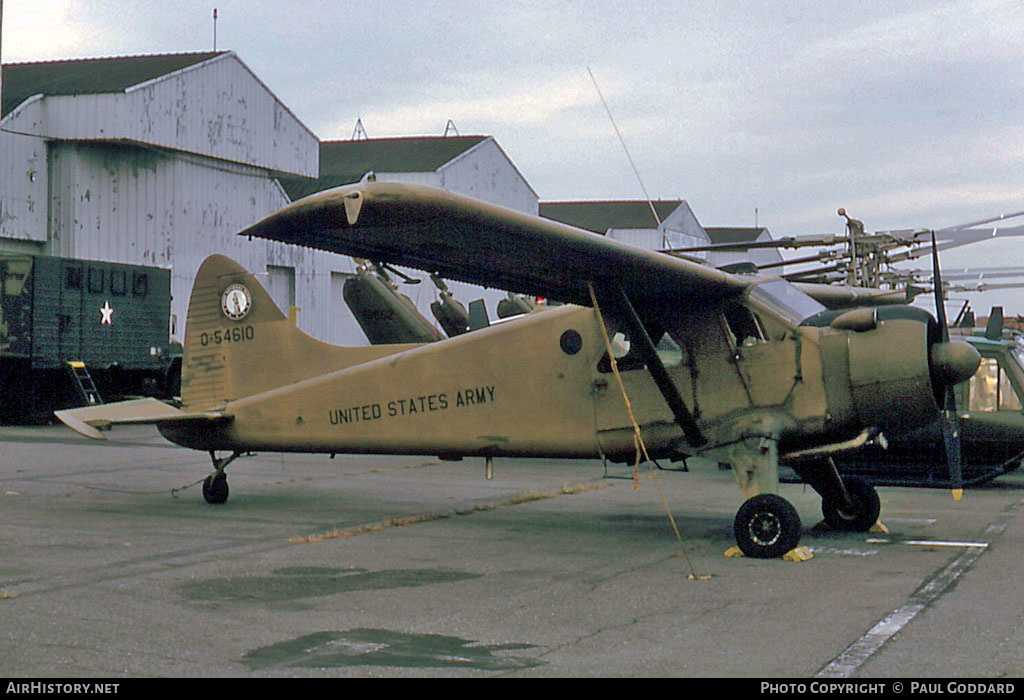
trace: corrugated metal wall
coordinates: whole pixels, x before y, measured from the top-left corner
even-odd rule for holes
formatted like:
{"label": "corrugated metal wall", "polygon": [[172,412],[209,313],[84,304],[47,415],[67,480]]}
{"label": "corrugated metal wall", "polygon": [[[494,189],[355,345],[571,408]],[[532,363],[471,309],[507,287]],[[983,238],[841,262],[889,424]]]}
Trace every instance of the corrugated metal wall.
{"label": "corrugated metal wall", "polygon": [[269,266],[295,269],[295,305],[301,307],[299,327],[324,339],[334,334],[330,310],[316,300],[331,300],[329,285],[331,270],[350,271],[353,265],[348,258],[267,241],[247,241],[236,233],[288,203],[278,184],[259,170],[190,155],[176,154],[131,145],[78,142],[56,142],[49,144],[50,236],[52,253],[62,256],[173,267],[172,289],[176,336],[181,339],[193,277],[203,259],[214,252],[230,256],[266,280]]}
{"label": "corrugated metal wall", "polygon": [[14,124],[16,118],[23,117],[24,124],[31,124],[39,121],[41,109],[39,100],[30,100],[17,113],[13,113],[3,120],[4,131],[0,133],[0,179],[0,237],[42,243],[46,241],[47,203],[47,174],[46,143],[44,139],[18,132]]}
{"label": "corrugated metal wall", "polygon": [[439,172],[441,179],[438,184],[448,190],[534,215],[539,213],[538,197],[493,138],[488,138],[441,168]]}
{"label": "corrugated metal wall", "polygon": [[43,101],[42,127],[48,137],[64,140],[126,140],[193,153],[292,174],[314,177],[319,171],[319,154],[315,136],[282,104],[265,87],[234,54],[229,53],[212,60],[128,90],[124,93],[46,97]]}
{"label": "corrugated metal wall", "polygon": [[[273,178],[276,171],[316,176],[319,166],[319,144],[314,135],[271,94],[236,56],[230,54],[121,94],[54,96],[30,100],[3,119],[5,130],[39,135],[27,136],[4,132],[0,197],[0,248],[11,248],[17,240],[35,242],[38,253],[172,268],[172,334],[182,341],[192,281],[201,262],[212,252],[231,256],[270,286],[270,267],[293,269],[298,328],[322,340],[343,344],[365,344],[365,337],[341,296],[342,276],[355,270],[350,258],[300,247],[240,238],[236,233],[288,203],[286,195]],[[407,174],[395,178],[424,182],[535,214],[538,197],[491,138],[436,172]],[[428,319],[437,292],[424,273],[422,285],[401,285]],[[465,303],[484,296],[491,312],[505,293],[452,284],[456,297]]]}

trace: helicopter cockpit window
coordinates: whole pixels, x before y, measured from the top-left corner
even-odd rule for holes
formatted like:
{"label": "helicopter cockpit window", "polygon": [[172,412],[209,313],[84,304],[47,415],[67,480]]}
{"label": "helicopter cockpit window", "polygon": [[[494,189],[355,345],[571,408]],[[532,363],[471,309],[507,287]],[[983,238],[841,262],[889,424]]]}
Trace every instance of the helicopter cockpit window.
{"label": "helicopter cockpit window", "polygon": [[1022,411],[1022,403],[1011,382],[1008,375],[1000,366],[997,358],[983,357],[978,370],[970,380],[969,389],[968,410],[983,412],[1008,411]]}
{"label": "helicopter cockpit window", "polygon": [[723,310],[723,316],[725,323],[735,347],[745,347],[767,342],[767,337],[760,319],[744,305],[737,303],[728,303]]}

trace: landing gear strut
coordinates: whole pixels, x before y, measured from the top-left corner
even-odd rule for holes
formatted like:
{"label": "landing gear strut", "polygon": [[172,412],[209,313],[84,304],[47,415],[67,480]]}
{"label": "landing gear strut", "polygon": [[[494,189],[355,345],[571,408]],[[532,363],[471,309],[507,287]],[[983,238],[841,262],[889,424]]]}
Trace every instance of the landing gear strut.
{"label": "landing gear strut", "polygon": [[874,487],[862,478],[850,476],[843,480],[846,496],[845,500],[840,493],[822,497],[822,510],[825,520],[832,529],[859,532],[866,532],[878,521],[880,513],[880,499]]}
{"label": "landing gear strut", "polygon": [[223,504],[228,499],[229,491],[225,470],[228,465],[243,453],[237,451],[228,457],[222,458],[217,458],[214,450],[210,450],[209,454],[213,463],[214,472],[203,481],[203,496],[207,503],[214,504]]}
{"label": "landing gear strut", "polygon": [[864,479],[854,476],[841,477],[833,461],[830,459],[824,464],[793,467],[797,474],[817,492],[822,496],[822,513],[827,524],[834,530],[858,532],[866,532],[878,521],[880,513],[880,499],[874,487]]}
{"label": "landing gear strut", "polygon": [[746,426],[737,426],[743,437],[725,451],[718,454],[718,458],[730,463],[745,500],[734,518],[734,535],[739,548],[745,556],[755,558],[779,558],[798,546],[802,533],[802,523],[794,505],[776,493],[778,484],[778,435],[781,429],[770,416]]}

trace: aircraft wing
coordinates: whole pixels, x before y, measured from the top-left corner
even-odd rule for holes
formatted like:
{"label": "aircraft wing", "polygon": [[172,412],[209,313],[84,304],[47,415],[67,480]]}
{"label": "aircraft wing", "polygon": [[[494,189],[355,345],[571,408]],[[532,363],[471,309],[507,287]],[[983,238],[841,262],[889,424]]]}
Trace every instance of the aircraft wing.
{"label": "aircraft wing", "polygon": [[66,425],[82,435],[94,439],[106,439],[100,430],[119,424],[154,424],[187,421],[221,421],[230,419],[230,415],[215,411],[189,412],[178,409],[154,398],[139,399],[66,410],[55,411],[55,415]]}
{"label": "aircraft wing", "polygon": [[565,224],[504,208],[437,188],[407,183],[367,182],[328,190],[296,201],[239,234],[307,246],[436,273],[441,277],[589,306],[588,281],[598,288],[618,284],[637,306],[668,308],[745,290],[748,282],[736,276],[654,251],[640,249]]}

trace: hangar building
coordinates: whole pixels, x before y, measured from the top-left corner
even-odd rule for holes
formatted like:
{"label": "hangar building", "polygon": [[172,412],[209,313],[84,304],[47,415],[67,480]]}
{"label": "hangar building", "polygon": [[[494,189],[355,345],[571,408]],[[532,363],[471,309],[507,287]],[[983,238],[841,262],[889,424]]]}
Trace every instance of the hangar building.
{"label": "hangar building", "polygon": [[[538,195],[492,136],[427,136],[325,141],[320,144],[320,173],[317,179],[282,177],[280,182],[292,201],[317,192],[361,180],[371,173],[376,180],[409,182],[434,186],[534,215],[538,213]],[[339,301],[333,313],[338,320],[339,329],[332,342],[348,345],[365,343],[365,337],[348,308],[340,300],[347,272],[331,271],[331,297]],[[434,320],[428,306],[437,299],[437,290],[422,273],[410,273],[420,284],[404,284],[396,277],[391,278],[402,294],[408,296],[427,319]],[[449,280],[448,285],[457,300],[464,304],[483,298],[494,319],[495,306],[507,293]]]}
{"label": "hangar building", "polygon": [[[783,261],[783,257],[777,248],[759,248],[744,251],[728,252],[713,252],[708,255],[708,263],[717,267],[732,263],[745,262],[752,262],[758,266],[779,263]],[[768,229],[764,227],[708,227],[706,231],[713,244],[761,243],[773,240]],[[782,268],[777,267],[770,270],[777,274],[782,274]]]}
{"label": "hangar building", "polygon": [[[342,303],[340,283],[353,268],[351,259],[297,246],[241,239],[236,233],[288,203],[295,196],[355,180],[371,169],[382,179],[408,179],[429,183],[535,213],[537,197],[491,136],[322,143],[232,51],[54,61],[3,65],[2,133],[0,137],[0,250],[159,266],[172,268],[171,336],[182,341],[192,279],[202,260],[213,252],[227,254],[261,277],[275,300],[309,334],[332,343],[359,344],[366,340]],[[409,148],[423,156],[411,159]]]}
{"label": "hangar building", "polygon": [[319,176],[316,180],[288,177],[282,178],[282,184],[292,200],[326,189],[358,181],[371,172],[377,180],[410,182],[431,185],[527,213],[537,215],[539,197],[492,136],[472,136],[428,136],[326,141],[320,143]]}
{"label": "hangar building", "polygon": [[[613,200],[609,201],[576,201],[542,202],[539,210],[541,216],[595,232],[638,247],[650,249],[676,248],[705,245],[711,241],[686,201],[680,200],[658,200],[650,203],[644,200]],[[652,204],[657,214],[657,219],[651,209]]]}
{"label": "hangar building", "polygon": [[[767,227],[702,227],[685,200],[658,200],[651,203],[641,200],[542,202],[539,211],[542,216],[598,233],[647,249],[678,248],[711,244],[728,244],[772,241],[771,235]],[[734,263],[749,262],[760,265],[782,262],[783,258],[777,249],[766,248],[744,251],[714,251],[706,253],[694,253],[694,257],[702,257],[714,268]],[[660,226],[651,211],[652,203],[661,222]],[[774,272],[781,273],[777,267]]]}
{"label": "hangar building", "polygon": [[[0,245],[3,249],[96,260],[153,265],[172,268],[171,336],[182,341],[192,279],[202,260],[212,251],[230,255],[252,270],[270,273],[270,286],[283,306],[307,303],[308,290],[294,290],[294,270],[312,268],[311,252],[273,243],[250,243],[235,236],[236,231],[285,205],[288,200],[275,178],[283,174],[312,177],[318,174],[317,139],[232,52],[217,52],[107,58],[4,65],[3,70],[2,188],[0,192]],[[303,326],[317,328],[315,304],[310,304]]]}

